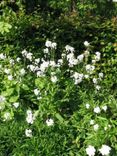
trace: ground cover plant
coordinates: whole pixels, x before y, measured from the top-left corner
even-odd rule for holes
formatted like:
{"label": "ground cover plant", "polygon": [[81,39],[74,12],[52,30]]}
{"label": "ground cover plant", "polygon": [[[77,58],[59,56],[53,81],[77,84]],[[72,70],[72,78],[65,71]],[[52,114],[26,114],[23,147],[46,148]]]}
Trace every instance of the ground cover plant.
{"label": "ground cover plant", "polygon": [[116,136],[117,132],[116,125],[116,115],[117,101],[114,95],[109,93],[106,83],[105,75],[101,70],[98,65],[103,57],[101,52],[97,51],[93,51],[92,46],[88,41],[83,42],[85,49],[82,53],[76,54],[77,49],[67,44],[61,53],[61,57],[57,59],[56,57],[57,43],[47,40],[45,44],[45,47],[42,51],[40,57],[35,56],[34,52],[29,52],[25,49],[21,51],[19,57],[15,55],[6,52],[0,54],[0,92],[1,90],[0,99],[0,113],[1,117],[0,120],[1,124],[0,129],[0,154],[3,155],[21,156],[28,155],[32,156],[41,155],[53,156],[58,155],[70,155],[83,156],[87,155],[91,156],[98,155],[116,155],[117,147],[117,143]]}

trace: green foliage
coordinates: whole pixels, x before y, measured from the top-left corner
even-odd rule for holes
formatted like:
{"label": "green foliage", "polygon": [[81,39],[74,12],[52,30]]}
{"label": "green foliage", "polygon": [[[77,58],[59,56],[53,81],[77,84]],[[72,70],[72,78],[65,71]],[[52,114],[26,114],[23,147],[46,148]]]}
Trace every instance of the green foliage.
{"label": "green foliage", "polygon": [[[85,0],[81,1],[71,0],[58,1],[52,0],[45,1],[39,0],[32,1],[26,0],[18,1],[2,1],[0,4],[0,118],[0,156],[25,156],[23,155],[35,156],[86,156],[86,149],[89,145],[93,145],[96,150],[96,156],[100,155],[99,150],[104,143],[111,147],[110,155],[115,156],[117,153],[117,132],[116,128],[117,124],[116,120],[117,114],[117,81],[116,77],[117,73],[117,20],[116,16],[117,10],[116,4],[111,1],[101,0]],[[76,61],[78,55],[82,61],[77,64],[70,67],[68,56],[71,57],[71,64]],[[89,64],[95,67],[92,73],[87,73],[86,68]],[[95,62],[96,55],[98,50],[102,58]],[[94,110],[96,107],[100,107],[100,112],[95,114]],[[48,39],[54,41],[47,44],[51,46],[44,46]],[[75,78],[75,71],[78,78],[78,72],[81,77],[77,80]],[[84,41],[89,41],[90,45],[86,46]],[[71,44],[65,51],[65,45]],[[104,76],[99,77],[99,73],[103,73]],[[96,125],[100,126],[96,131]],[[91,53],[87,56],[87,52]],[[54,42],[57,42],[57,47]]]}
{"label": "green foliage", "polygon": [[96,155],[99,155],[99,150],[103,144],[111,146],[111,155],[116,154],[116,120],[115,122],[116,114],[116,99],[114,95],[110,93],[107,86],[105,85],[107,82],[105,73],[103,78],[102,70],[98,71],[98,66],[103,58],[99,52],[94,53],[92,47],[88,42],[84,42],[86,49],[81,55],[75,56],[74,48],[68,45],[66,46],[61,55],[61,59],[55,59],[57,47],[56,42],[46,41],[46,48],[43,53],[43,57],[38,57],[34,54],[23,50],[20,54],[20,58],[16,55],[8,55],[1,53],[0,57],[1,59],[1,67],[0,80],[2,88],[1,89],[0,102],[1,128],[0,133],[1,143],[0,150],[2,155],[52,155],[50,156],[59,155],[86,155],[86,149],[89,145],[93,145],[97,149]]}
{"label": "green foliage", "polygon": [[3,34],[6,32],[8,33],[12,27],[10,24],[4,22],[0,22],[0,33]]}

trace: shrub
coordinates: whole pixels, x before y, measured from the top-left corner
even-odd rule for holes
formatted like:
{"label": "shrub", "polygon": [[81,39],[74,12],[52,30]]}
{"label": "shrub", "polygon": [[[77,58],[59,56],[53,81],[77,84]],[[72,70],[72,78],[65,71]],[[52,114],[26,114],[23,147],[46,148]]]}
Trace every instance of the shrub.
{"label": "shrub", "polygon": [[89,42],[85,41],[83,46],[87,49],[81,54],[76,54],[74,48],[67,44],[61,54],[61,58],[57,59],[56,52],[58,47],[56,43],[47,40],[45,44],[46,47],[41,51],[42,55],[38,57],[33,53],[24,50],[20,53],[20,57],[9,53],[0,54],[1,67],[0,78],[0,84],[1,88],[0,101],[1,128],[0,133],[1,146],[0,147],[1,155],[31,155],[29,156],[42,155],[52,156],[59,155],[74,155],[79,156],[84,155],[100,155],[100,153],[105,154],[116,155],[117,148],[116,145],[116,108],[116,99],[114,95],[110,93],[107,86],[105,85],[107,80],[105,79],[106,75],[102,73],[98,66],[103,58],[102,53],[98,52],[93,52],[92,46]]}

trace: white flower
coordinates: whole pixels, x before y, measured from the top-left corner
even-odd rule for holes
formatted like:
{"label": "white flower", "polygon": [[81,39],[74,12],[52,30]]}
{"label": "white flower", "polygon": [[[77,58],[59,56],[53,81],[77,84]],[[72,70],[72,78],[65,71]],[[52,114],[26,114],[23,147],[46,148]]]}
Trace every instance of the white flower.
{"label": "white flower", "polygon": [[3,118],[4,116],[4,121],[12,119],[11,118],[11,114],[9,112],[5,112]]}
{"label": "white flower", "polygon": [[31,110],[27,110],[27,115],[26,119],[27,123],[32,124],[33,124],[33,123],[35,119],[33,115]]}
{"label": "white flower", "polygon": [[40,62],[40,58],[36,58],[38,59],[35,59],[35,63],[38,64]]}
{"label": "white flower", "polygon": [[99,73],[99,78],[103,78],[104,74],[103,73]]}
{"label": "white flower", "polygon": [[100,60],[100,56],[99,55],[97,56],[96,54],[95,58],[95,62]]}
{"label": "white flower", "polygon": [[101,57],[101,53],[99,52],[94,53],[96,54],[94,58],[95,58],[95,61],[99,61]]}
{"label": "white flower", "polygon": [[41,92],[37,89],[34,89],[34,93],[37,97],[40,93]]}
{"label": "white flower", "polygon": [[100,90],[101,87],[98,85],[95,86],[96,90]]}
{"label": "white flower", "polygon": [[37,77],[39,77],[44,76],[44,75],[43,71],[37,71],[36,75],[37,73]]}
{"label": "white flower", "polygon": [[87,63],[86,68],[87,71],[91,69],[91,65],[89,63],[88,65]]}
{"label": "white flower", "polygon": [[99,126],[100,125],[96,124],[93,126],[95,131],[97,131],[99,127]]}
{"label": "white flower", "polygon": [[101,108],[106,112],[107,108],[107,106],[106,105]]}
{"label": "white flower", "polygon": [[70,52],[74,52],[74,48],[68,45],[65,46],[66,51]]}
{"label": "white flower", "polygon": [[37,101],[38,100],[42,99],[41,95],[40,97],[37,97]]}
{"label": "white flower", "polygon": [[74,78],[76,79],[80,78],[83,79],[83,74],[81,74],[77,72],[76,71],[73,75]]}
{"label": "white flower", "polygon": [[25,135],[28,137],[32,137],[32,130],[30,129],[26,129],[25,131]]}
{"label": "white flower", "polygon": [[34,121],[33,116],[34,115],[28,115],[26,118],[27,123],[32,124],[33,124]]}
{"label": "white flower", "polygon": [[55,67],[56,65],[55,61],[50,61],[49,64],[50,66]]}
{"label": "white flower", "polygon": [[99,52],[94,53],[98,56],[100,56],[102,54]]}
{"label": "white flower", "polygon": [[94,156],[96,151],[94,147],[95,146],[90,145],[86,148],[86,152],[88,156]]}
{"label": "white flower", "polygon": [[0,59],[3,59],[3,61],[6,57],[2,52],[0,55]]}
{"label": "white flower", "polygon": [[51,48],[56,49],[57,43],[53,42],[51,45]]}
{"label": "white flower", "polygon": [[90,45],[88,41],[85,41],[84,44],[87,48],[89,45]]}
{"label": "white flower", "polygon": [[73,60],[74,58],[74,53],[72,52],[68,54],[67,55],[67,60]]}
{"label": "white flower", "polygon": [[22,59],[18,57],[16,60],[18,62]]}
{"label": "white flower", "polygon": [[12,75],[8,75],[8,80],[13,80],[13,76]]}
{"label": "white flower", "polygon": [[88,109],[90,108],[90,104],[87,103],[86,106],[87,110]]}
{"label": "white flower", "polygon": [[32,111],[31,110],[27,110],[26,114],[27,112],[27,116],[28,115],[32,114]]}
{"label": "white flower", "polygon": [[96,84],[97,84],[97,78],[93,78],[93,83]]}
{"label": "white flower", "polygon": [[62,59],[58,59],[58,65],[62,65],[63,64],[63,60]]}
{"label": "white flower", "polygon": [[96,62],[96,60],[93,59],[92,62],[94,65]]}
{"label": "white flower", "polygon": [[110,149],[110,147],[106,145],[102,145],[101,149],[99,149],[100,153],[104,156],[106,156],[110,154],[111,147]]}
{"label": "white flower", "polygon": [[77,72],[76,72],[70,77],[73,77],[75,82],[75,84],[80,84],[78,83],[82,82],[84,75]]}
{"label": "white flower", "polygon": [[46,122],[47,126],[52,126],[54,123],[53,119],[47,119]]}
{"label": "white flower", "polygon": [[78,56],[77,58],[81,63],[83,61],[84,55],[82,54]]}
{"label": "white flower", "polygon": [[32,55],[34,54],[30,53],[27,53],[26,56],[26,58],[30,60],[31,62],[32,58]]}
{"label": "white flower", "polygon": [[23,56],[26,56],[28,52],[24,49],[21,53],[22,53]]}
{"label": "white flower", "polygon": [[98,114],[99,112],[100,114],[101,109],[100,111],[100,106],[99,108],[98,106],[94,108],[94,112]]}
{"label": "white flower", "polygon": [[49,50],[48,48],[45,48],[44,51],[45,54],[48,54]]}
{"label": "white flower", "polygon": [[47,40],[45,44],[46,47],[51,47],[52,46],[52,42],[48,40]]}
{"label": "white flower", "polygon": [[61,56],[63,58],[65,58],[66,54],[64,53],[62,53]]}
{"label": "white flower", "polygon": [[94,71],[95,67],[95,66],[88,64],[86,66],[86,71],[90,73],[90,72]]}
{"label": "white flower", "polygon": [[57,76],[52,76],[51,79],[52,82],[55,83],[58,81]]}
{"label": "white flower", "polygon": [[90,120],[90,125],[93,125],[94,124],[94,120]]}
{"label": "white flower", "polygon": [[75,72],[72,77],[75,77],[73,78],[78,79],[79,77],[79,73],[77,72]]}
{"label": "white flower", "polygon": [[10,74],[10,69],[5,68],[4,71],[6,74]]}
{"label": "white flower", "polygon": [[40,70],[44,72],[47,67],[48,69],[49,63],[48,61],[43,61],[41,65],[40,66]]}
{"label": "white flower", "polygon": [[87,49],[84,53],[85,57],[88,57],[90,53]]}
{"label": "white flower", "polygon": [[88,79],[89,77],[89,75],[84,75],[84,78]]}
{"label": "white flower", "polygon": [[69,67],[73,67],[73,66],[78,64],[78,60],[74,58],[72,58],[68,60],[69,62],[68,66],[69,64]]}
{"label": "white flower", "polygon": [[33,65],[28,65],[27,68],[28,68],[33,72],[35,70],[35,66]]}
{"label": "white flower", "polygon": [[27,123],[32,124],[33,124],[34,121],[32,115],[28,115],[26,118]]}
{"label": "white flower", "polygon": [[13,102],[13,106],[16,108],[20,107],[19,106],[19,102],[15,102],[14,104]]}
{"label": "white flower", "polygon": [[97,85],[94,87],[98,90],[100,90],[101,87],[98,85]]}
{"label": "white flower", "polygon": [[80,77],[79,79],[75,79],[75,83],[73,84],[78,84],[82,82],[82,79]]}
{"label": "white flower", "polygon": [[26,72],[24,68],[23,67],[20,71],[20,74],[23,76],[25,73]]}
{"label": "white flower", "polygon": [[34,71],[39,71],[40,70],[39,66],[35,66]]}
{"label": "white flower", "polygon": [[0,96],[0,103],[1,103],[5,101],[5,97],[1,95]]}
{"label": "white flower", "polygon": [[14,65],[14,60],[12,59],[10,59],[9,63],[12,65]]}
{"label": "white flower", "polygon": [[113,2],[117,2],[117,0],[113,0]]}

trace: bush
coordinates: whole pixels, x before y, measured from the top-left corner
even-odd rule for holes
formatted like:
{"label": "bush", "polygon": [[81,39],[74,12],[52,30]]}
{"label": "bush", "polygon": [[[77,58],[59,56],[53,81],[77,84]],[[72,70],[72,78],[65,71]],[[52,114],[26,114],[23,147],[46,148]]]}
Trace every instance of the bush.
{"label": "bush", "polygon": [[60,59],[56,59],[57,44],[55,42],[47,41],[41,57],[38,57],[33,53],[23,50],[20,54],[20,56],[0,53],[1,65],[0,81],[1,91],[0,100],[1,128],[0,135],[1,145],[0,147],[1,155],[31,155],[29,156],[38,155],[46,155],[50,156],[61,155],[78,155],[76,156],[85,155],[91,155],[89,153],[93,152],[93,154],[99,155],[104,152],[105,154],[116,155],[117,148],[116,145],[116,108],[116,99],[114,95],[110,93],[105,85],[107,80],[105,79],[106,75],[102,74],[101,68],[99,72],[98,65],[103,57],[100,52],[94,52],[92,55],[92,46],[85,40],[84,45],[86,49],[83,54],[75,55],[75,49],[67,44],[62,52]]}

